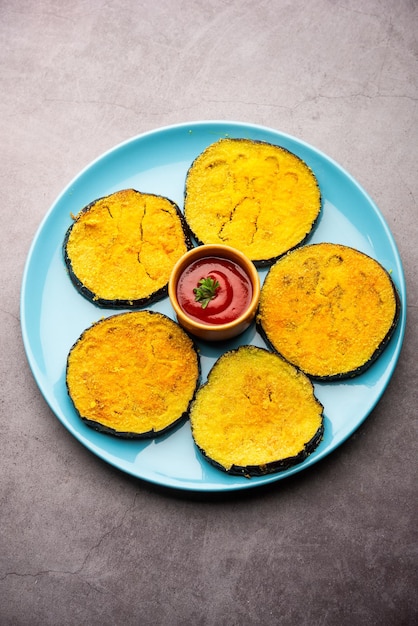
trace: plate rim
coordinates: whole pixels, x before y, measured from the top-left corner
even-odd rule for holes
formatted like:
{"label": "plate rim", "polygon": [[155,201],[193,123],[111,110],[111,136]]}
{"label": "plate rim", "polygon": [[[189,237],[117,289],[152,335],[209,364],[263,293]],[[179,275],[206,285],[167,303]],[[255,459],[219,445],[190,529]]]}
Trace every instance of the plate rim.
{"label": "plate rim", "polygon": [[[376,406],[385,392],[396,368],[402,349],[405,333],[407,310],[407,299],[405,275],[401,257],[396,242],[385,218],[374,201],[358,181],[334,159],[312,145],[292,135],[267,126],[238,121],[222,120],[200,120],[167,125],[146,131],[124,140],[108,149],[85,165],[70,181],[57,196],[41,220],[32,239],[25,261],[21,284],[20,301],[20,326],[25,351],[30,369],[41,394],[55,416],[74,438],[91,452],[120,471],[149,483],[181,491],[198,492],[227,492],[251,489],[263,486],[285,479],[309,468],[326,457],[347,441],[364,422]],[[331,450],[326,450],[314,457],[310,456],[304,462],[285,471],[263,477],[256,481],[247,479],[243,482],[231,484],[207,484],[196,486],[190,479],[185,485],[172,477],[171,481],[164,474],[164,480],[140,475],[111,460],[109,453],[103,450],[98,450],[96,446],[79,435],[72,426],[60,417],[49,396],[44,389],[37,371],[38,365],[32,349],[27,327],[26,306],[27,282],[31,264],[39,239],[56,208],[75,185],[87,175],[95,167],[120,151],[157,136],[182,131],[192,132],[197,128],[201,131],[204,127],[222,129],[243,129],[270,134],[302,147],[337,169],[360,193],[366,199],[383,228],[398,265],[398,289],[401,302],[401,309],[398,327],[394,333],[398,338],[393,354],[391,367],[386,382],[376,395],[374,401],[360,420],[356,421],[353,425]]]}

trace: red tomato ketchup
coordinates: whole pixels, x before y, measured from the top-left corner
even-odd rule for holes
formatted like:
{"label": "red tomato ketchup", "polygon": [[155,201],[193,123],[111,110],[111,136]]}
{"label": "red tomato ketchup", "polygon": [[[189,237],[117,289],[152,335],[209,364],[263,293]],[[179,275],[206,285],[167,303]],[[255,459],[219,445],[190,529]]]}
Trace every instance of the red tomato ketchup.
{"label": "red tomato ketchup", "polygon": [[[250,304],[252,296],[252,285],[250,279],[244,270],[236,263],[228,259],[217,257],[205,257],[192,262],[181,274],[177,283],[177,299],[180,307],[188,316],[196,321],[209,325],[219,325],[234,321],[244,313]],[[214,295],[204,307],[201,302],[197,301],[195,291],[199,286],[199,280],[211,278],[214,284],[219,283],[215,290]]]}

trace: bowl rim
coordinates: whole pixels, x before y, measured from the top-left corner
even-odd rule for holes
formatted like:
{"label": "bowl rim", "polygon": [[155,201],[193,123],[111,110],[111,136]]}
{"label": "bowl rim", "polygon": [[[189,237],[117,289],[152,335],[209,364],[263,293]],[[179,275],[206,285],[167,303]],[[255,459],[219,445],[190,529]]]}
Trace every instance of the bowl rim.
{"label": "bowl rim", "polygon": [[[236,248],[223,244],[200,244],[190,249],[179,258],[173,267],[169,278],[168,287],[168,292],[170,301],[179,320],[182,319],[186,320],[189,325],[204,332],[213,332],[215,333],[228,330],[240,325],[243,322],[247,321],[249,312],[253,310],[255,315],[258,305],[261,290],[260,279],[257,269],[253,262],[242,252]],[[250,279],[253,291],[250,303],[243,313],[235,319],[229,322],[221,324],[205,324],[197,321],[187,315],[180,306],[176,294],[176,288],[179,277],[186,267],[195,260],[206,257],[207,256],[216,256],[237,262],[246,273]]]}

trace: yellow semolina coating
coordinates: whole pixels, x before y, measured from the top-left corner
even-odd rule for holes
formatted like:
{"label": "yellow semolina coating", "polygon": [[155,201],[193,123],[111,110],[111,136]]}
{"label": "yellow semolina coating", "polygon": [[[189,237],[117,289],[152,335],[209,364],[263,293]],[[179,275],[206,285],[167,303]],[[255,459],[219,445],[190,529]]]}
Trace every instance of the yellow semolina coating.
{"label": "yellow semolina coating", "polygon": [[70,264],[71,271],[82,286],[91,292],[93,301],[135,301],[146,299],[166,286],[172,269],[176,261],[187,251],[186,239],[178,210],[175,204],[165,197],[142,193],[132,189],[126,189],[97,200],[80,212],[70,228],[65,247],[66,256]]}
{"label": "yellow semolina coating", "polygon": [[192,341],[177,323],[162,314],[149,311],[139,311],[114,315],[97,322],[84,332],[71,349],[67,362],[67,388],[74,405],[81,418],[95,428],[128,437],[153,436],[163,432],[185,416],[198,384],[200,370],[198,356]]}
{"label": "yellow semolina coating", "polygon": [[209,374],[207,383],[198,390],[190,412],[192,432],[195,443],[209,460],[228,472],[234,469],[233,473],[260,474],[279,470],[301,461],[317,446],[322,436],[323,424],[322,406],[315,396],[311,380],[279,356],[264,349],[249,345],[224,354],[215,364]]}
{"label": "yellow semolina coating", "polygon": [[196,158],[189,170],[186,180],[184,214],[191,230],[199,241],[206,244],[213,243],[227,244],[240,250],[256,263],[269,263],[304,241],[314,228],[321,209],[321,194],[316,178],[310,168],[298,157],[284,148],[264,142],[242,139],[223,139],[211,145]]}
{"label": "yellow semolina coating", "polygon": [[399,304],[396,290],[388,272],[374,259],[350,247],[331,243],[321,243],[303,247],[291,252],[276,263],[269,271],[261,292],[258,321],[271,346],[289,361],[314,378],[343,378],[361,373],[379,355],[395,328],[399,313]]}

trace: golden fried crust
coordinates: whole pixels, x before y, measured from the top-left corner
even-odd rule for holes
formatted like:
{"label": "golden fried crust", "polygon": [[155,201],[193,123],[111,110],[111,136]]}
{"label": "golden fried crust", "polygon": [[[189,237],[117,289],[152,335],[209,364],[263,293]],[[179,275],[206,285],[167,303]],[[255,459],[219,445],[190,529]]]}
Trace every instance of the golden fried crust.
{"label": "golden fried crust", "polygon": [[153,436],[166,431],[186,415],[198,384],[200,368],[197,352],[192,341],[177,323],[160,313],[148,311],[140,311],[113,315],[96,323],[84,332],[72,348],[68,356],[66,377],[68,392],[80,417],[95,429],[125,437],[136,437]]}
{"label": "golden fried crust", "polygon": [[287,362],[278,355],[254,346],[242,346],[236,350],[225,353],[216,363],[209,374],[207,383],[198,390],[190,412],[193,438],[196,444],[210,462],[227,472],[249,476],[270,473],[285,469],[304,460],[315,448],[321,440],[323,431],[323,407],[315,397],[312,384],[308,377]]}
{"label": "golden fried crust", "polygon": [[122,307],[139,306],[166,295],[168,280],[175,262],[187,251],[190,246],[183,217],[175,203],[165,197],[141,193],[132,189],[125,189],[95,201],[79,213],[67,233],[64,245],[64,256],[73,282],[84,296],[101,306]]}
{"label": "golden fried crust", "polygon": [[268,264],[291,249],[305,241],[315,227],[321,208],[321,195],[316,178],[311,170],[300,158],[283,148],[268,143],[243,139],[223,139],[211,145],[195,159],[187,175],[185,193],[185,215],[187,223],[197,240],[202,243],[222,243],[239,249],[258,265]]}
{"label": "golden fried crust", "polygon": [[387,343],[396,325],[399,315],[399,298],[389,274],[377,261],[351,247],[330,243],[320,243],[297,249],[281,259],[271,268],[262,288],[257,321],[263,333],[272,347],[287,359],[312,377],[328,379],[349,377],[360,373],[375,360]]}

